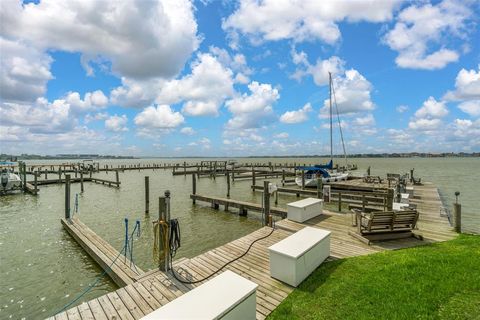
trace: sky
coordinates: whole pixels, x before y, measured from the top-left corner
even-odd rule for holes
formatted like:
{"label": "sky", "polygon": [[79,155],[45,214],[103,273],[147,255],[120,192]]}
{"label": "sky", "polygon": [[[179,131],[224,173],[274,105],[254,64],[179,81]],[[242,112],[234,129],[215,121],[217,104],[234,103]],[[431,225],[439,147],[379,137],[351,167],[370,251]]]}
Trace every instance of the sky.
{"label": "sky", "polygon": [[139,156],[216,156],[309,155],[330,153],[329,106],[329,71],[333,82],[333,153],[342,153],[341,130],[347,153],[440,152],[480,152],[480,0],[411,1],[391,0],[335,0],[324,1],[276,0],[204,1],[171,0],[105,1],[29,1],[1,0],[0,7],[0,153],[19,154],[23,153],[47,155],[84,153]]}

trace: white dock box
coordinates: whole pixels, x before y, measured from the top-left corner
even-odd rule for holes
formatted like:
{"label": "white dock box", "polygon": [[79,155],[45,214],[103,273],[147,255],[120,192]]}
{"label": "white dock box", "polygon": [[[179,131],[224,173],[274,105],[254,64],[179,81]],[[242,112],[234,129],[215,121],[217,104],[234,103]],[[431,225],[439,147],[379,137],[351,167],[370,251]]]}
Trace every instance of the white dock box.
{"label": "white dock box", "polygon": [[310,227],[306,227],[275,244],[269,247],[270,261],[270,272],[271,276],[292,286],[296,287],[322,263],[330,254],[330,231]]}
{"label": "white dock box", "polygon": [[399,202],[404,203],[408,204],[409,202],[410,195],[407,193],[401,193],[401,201]]}
{"label": "white dock box", "polygon": [[257,284],[238,275],[231,271],[227,270],[214,278],[179,297],[140,319],[142,320],[175,319],[224,319],[235,320],[250,319],[254,320],[256,317],[256,294]]}
{"label": "white dock box", "polygon": [[298,222],[303,222],[310,219],[322,214],[323,204],[323,200],[314,198],[308,198],[301,200],[287,204],[287,219]]}

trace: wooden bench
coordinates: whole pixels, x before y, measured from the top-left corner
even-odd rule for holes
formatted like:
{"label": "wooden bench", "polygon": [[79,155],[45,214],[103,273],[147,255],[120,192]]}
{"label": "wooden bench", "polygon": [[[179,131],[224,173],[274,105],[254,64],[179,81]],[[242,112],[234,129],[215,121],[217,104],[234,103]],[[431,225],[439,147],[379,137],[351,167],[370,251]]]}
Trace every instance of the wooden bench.
{"label": "wooden bench", "polygon": [[270,272],[271,276],[292,286],[296,287],[307,277],[330,255],[330,231],[311,227],[306,227],[269,247]]}
{"label": "wooden bench", "polygon": [[256,317],[256,292],[258,285],[251,281],[244,278],[229,270],[228,270],[170,302],[142,318],[141,320],[176,319],[250,319],[254,320]]}
{"label": "wooden bench", "polygon": [[412,232],[416,225],[419,216],[418,211],[414,210],[388,211],[378,211],[367,213],[353,209],[356,220],[357,232],[349,232],[349,234],[365,243],[370,244],[371,241],[378,241],[414,237],[423,240],[421,236],[417,235]]}

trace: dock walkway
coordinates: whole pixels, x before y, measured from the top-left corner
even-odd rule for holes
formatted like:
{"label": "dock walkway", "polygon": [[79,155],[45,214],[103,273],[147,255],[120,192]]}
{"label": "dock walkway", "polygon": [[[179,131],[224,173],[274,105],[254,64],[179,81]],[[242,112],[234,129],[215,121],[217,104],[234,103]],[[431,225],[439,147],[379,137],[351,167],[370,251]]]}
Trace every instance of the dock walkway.
{"label": "dock walkway", "polygon": [[[415,186],[415,199],[420,215],[416,232],[423,235],[423,241],[413,238],[380,242],[369,246],[348,235],[348,231],[354,230],[350,214],[335,213],[325,210],[322,215],[303,223],[297,223],[286,219],[276,223],[277,228],[271,236],[255,243],[248,254],[225,268],[234,272],[258,284],[256,319],[264,319],[283,301],[294,288],[270,277],[268,247],[307,226],[331,230],[331,255],[329,260],[371,254],[382,251],[411,247],[433,242],[449,240],[456,236],[446,218],[439,215],[441,204],[437,189],[429,183],[423,186]],[[72,308],[50,319],[67,319],[138,319],[188,291],[195,286],[181,284],[168,273],[157,271],[149,271],[132,284]],[[198,280],[210,274],[222,265],[245,252],[252,241],[268,234],[272,230],[266,226],[257,231],[192,258],[177,261],[175,269],[185,279]]]}
{"label": "dock walkway", "polygon": [[89,228],[76,217],[69,219],[61,219],[62,224],[67,231],[102,268],[107,271],[107,273],[114,282],[120,287],[135,283],[137,277],[144,273],[141,269],[135,266],[130,260],[120,253],[112,246],[95,233],[94,231]]}

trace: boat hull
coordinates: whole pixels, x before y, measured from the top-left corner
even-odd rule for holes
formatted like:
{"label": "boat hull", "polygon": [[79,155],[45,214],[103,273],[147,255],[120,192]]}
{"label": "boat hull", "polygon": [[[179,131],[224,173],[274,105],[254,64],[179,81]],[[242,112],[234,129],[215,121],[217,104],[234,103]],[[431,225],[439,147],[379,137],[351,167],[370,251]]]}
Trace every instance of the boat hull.
{"label": "boat hull", "polygon": [[[336,174],[329,176],[331,177],[322,177],[322,182],[323,184],[327,184],[333,182],[344,181],[348,179],[349,173],[338,173],[340,174]],[[317,187],[317,178],[307,178],[306,176],[305,181],[305,187]],[[298,186],[302,186],[302,178],[300,177],[296,177],[295,181]]]}

